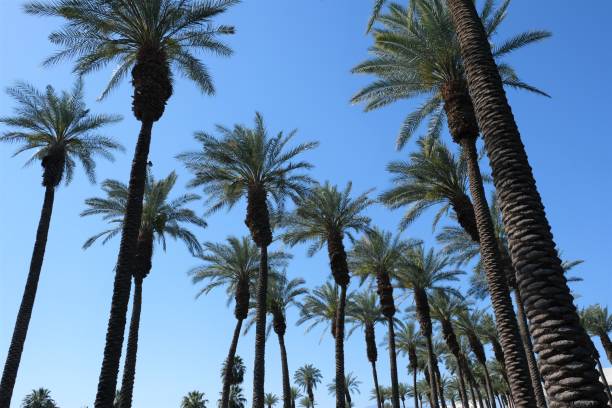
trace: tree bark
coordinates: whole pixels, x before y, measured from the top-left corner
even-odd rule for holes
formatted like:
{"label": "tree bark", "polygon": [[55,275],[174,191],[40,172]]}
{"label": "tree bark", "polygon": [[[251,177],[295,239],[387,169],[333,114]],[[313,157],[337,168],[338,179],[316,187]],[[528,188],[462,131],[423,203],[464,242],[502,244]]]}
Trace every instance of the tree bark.
{"label": "tree bark", "polygon": [[378,381],[376,366],[376,362],[371,360],[373,378],[376,394],[377,404],[377,408],[382,408],[382,405],[380,395],[380,391]]}
{"label": "tree bark", "polygon": [[280,349],[282,370],[283,382],[283,408],[291,408],[291,390],[289,373],[288,362],[287,354],[283,334],[278,334],[278,337]]}
{"label": "tree bark", "polygon": [[608,399],[608,405],[612,407],[612,394],[610,390],[610,387],[605,376],[605,373],[601,364],[600,358],[596,358],[597,365],[599,374],[604,385]]}
{"label": "tree bark", "polygon": [[267,299],[268,275],[268,261],[267,246],[265,245],[260,247],[260,267],[257,286],[256,317],[255,351],[254,374],[253,399],[253,408],[264,408],[264,389],[265,367],[265,351],[266,329]]}
{"label": "tree bark", "polygon": [[134,277],[134,291],[130,324],[123,375],[121,387],[119,408],[131,408],[132,404],[137,356],[139,328],[142,302],[142,287],[143,279]]}
{"label": "tree bark", "polygon": [[133,160],[128,189],[128,195],[120,245],[115,275],[112,300],[105,345],[96,398],[94,408],[112,408],[117,384],[117,380],[126,323],[126,317],[130,294],[131,279],[142,215],[144,188],[153,121],[146,120],[142,122]]}
{"label": "tree bark", "polygon": [[345,394],[344,357],[344,324],[345,316],[346,294],[346,285],[340,285],[340,296],[336,319],[335,351],[336,365],[336,408],[345,408]]}
{"label": "tree bark", "polygon": [[235,328],[230,346],[227,357],[225,361],[225,370],[224,374],[223,383],[221,403],[221,408],[228,408],[229,404],[230,390],[233,381],[231,377],[233,370],[233,365],[239,339],[240,332],[243,321],[242,319],[237,319]]}
{"label": "tree bark", "polygon": [[601,332],[597,334],[599,337],[607,357],[608,361],[612,364],[612,343],[607,333],[605,332]]}
{"label": "tree bark", "polygon": [[435,366],[435,371],[436,385],[438,389],[439,400],[442,408],[446,408],[446,402],[444,396],[444,389],[441,380],[441,376],[437,359],[437,355],[434,360]]}
{"label": "tree bark", "polygon": [[[417,317],[419,321],[420,329],[426,341],[428,360],[428,365],[429,377],[432,383],[435,384],[434,363],[434,355],[432,341],[432,327],[429,309],[427,294],[423,288],[415,288],[414,293],[415,302]],[[432,408],[439,408],[438,399],[438,393],[435,385],[430,387],[430,393],[432,404]]]}
{"label": "tree bark", "polygon": [[17,316],[0,384],[0,408],[9,408],[25,342],[34,304],[44,256],[53,207],[54,199],[55,187],[50,185],[45,188],[45,193],[37,231],[27,279],[19,310]]}
{"label": "tree bark", "polygon": [[399,396],[398,379],[397,361],[396,354],[395,337],[393,317],[387,319],[388,321],[388,343],[389,347],[390,369],[391,373],[392,395],[392,403],[394,408],[400,408]]}
{"label": "tree bark", "polygon": [[417,382],[417,371],[418,369],[416,365],[414,365],[413,368],[413,384],[414,398],[415,408],[418,408],[419,404],[418,401]]}
{"label": "tree bark", "polygon": [[[606,397],[586,343],[586,333],[580,324],[577,312],[564,275],[539,193],[510,107],[508,103],[483,25],[471,0],[447,0],[456,29],[471,96],[489,157],[507,236],[513,265],[516,271],[520,295],[524,302],[534,343],[551,406],[602,407],[606,406]],[[521,396],[513,393],[516,405],[522,406]]]}

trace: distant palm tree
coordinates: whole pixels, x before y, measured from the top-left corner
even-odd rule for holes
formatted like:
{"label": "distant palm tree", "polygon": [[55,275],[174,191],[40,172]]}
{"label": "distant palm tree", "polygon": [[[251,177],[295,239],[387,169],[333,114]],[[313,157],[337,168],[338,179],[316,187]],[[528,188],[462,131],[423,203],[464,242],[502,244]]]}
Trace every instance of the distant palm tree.
{"label": "distant palm tree", "polygon": [[313,406],[309,398],[308,397],[304,397],[299,400],[299,406],[302,407],[310,408]]}
{"label": "distant palm tree", "polygon": [[319,369],[310,364],[306,364],[298,369],[294,374],[294,380],[297,385],[306,393],[310,406],[310,408],[314,408],[315,403],[314,394],[314,390],[321,381],[322,379],[322,375]]}
{"label": "distant palm tree", "polygon": [[393,297],[393,287],[391,281],[397,267],[401,253],[407,249],[410,243],[401,239],[398,235],[394,236],[389,232],[383,231],[377,228],[372,228],[359,240],[355,244],[349,255],[349,262],[354,274],[362,278],[362,282],[367,278],[375,279],[382,312],[386,319],[388,330],[388,344],[391,374],[392,402],[395,408],[399,408],[400,399],[398,385],[398,376],[394,326],[394,317],[396,310]]}
{"label": "distant palm tree", "polygon": [[[329,328],[331,334],[335,339],[336,333],[337,312],[339,301],[339,294],[338,285],[328,280],[324,285],[316,287],[307,294],[303,299],[300,310],[300,317],[297,322],[297,326],[307,322],[311,323],[306,330],[307,332],[319,325],[324,325],[325,329]],[[351,299],[352,293],[347,296],[347,299]]]}
{"label": "distant palm tree", "polygon": [[403,383],[399,383],[398,390],[400,399],[402,402],[402,408],[406,408],[405,402],[409,392],[409,387],[407,384]]}
{"label": "distant palm tree", "polygon": [[367,358],[372,367],[372,372],[375,389],[378,396],[377,401],[378,408],[382,408],[382,402],[380,396],[376,364],[377,360],[377,348],[375,334],[375,325],[385,320],[380,307],[377,303],[376,294],[367,290],[362,292],[354,293],[351,301],[347,302],[347,316],[350,320],[353,326],[348,333],[349,337],[357,328],[363,328],[365,337],[366,349]]}
{"label": "distant palm tree", "polygon": [[70,92],[65,91],[59,94],[49,84],[43,93],[27,83],[17,83],[14,87],[8,88],[7,93],[18,103],[14,110],[14,116],[1,117],[0,122],[12,129],[0,135],[0,141],[19,144],[15,155],[28,151],[32,153],[25,165],[40,161],[43,171],[42,182],[45,192],[27,279],[0,383],[0,408],[8,408],[12,395],[35,299],[44,256],[54,202],[55,190],[63,179],[67,185],[72,181],[77,160],[81,163],[86,174],[91,182],[95,182],[95,156],[100,156],[113,161],[113,150],[123,150],[121,146],[109,138],[99,135],[98,131],[105,126],[119,121],[122,117],[113,115],[93,114],[85,107],[82,82],[78,80]]}
{"label": "distant palm tree", "polygon": [[268,408],[273,408],[279,401],[279,397],[272,393],[266,393],[264,397],[264,402],[267,407]]}
{"label": "distant palm tree", "polygon": [[368,196],[369,191],[356,197],[351,197],[352,184],[348,183],[343,191],[327,182],[315,187],[297,201],[295,210],[287,216],[285,221],[288,228],[283,237],[284,241],[292,246],[301,243],[312,241],[308,254],[312,255],[327,244],[331,273],[336,283],[340,288],[340,295],[337,312],[335,332],[336,376],[336,408],[345,408],[344,385],[344,328],[346,297],[346,293],[350,278],[346,252],[343,240],[345,235],[352,239],[352,233],[357,233],[367,229],[370,219],[362,214],[373,202]]}
{"label": "distant palm tree", "polygon": [[290,390],[291,394],[291,408],[296,408],[296,401],[297,399],[302,397],[303,395],[298,387],[291,386]]}
{"label": "distant palm tree", "polygon": [[[143,209],[137,245],[136,257],[132,271],[135,287],[125,363],[121,388],[121,408],[130,408],[132,404],[133,389],[135,376],[142,297],[142,284],[152,268],[152,259],[156,240],[165,252],[166,247],[166,236],[182,241],[192,254],[200,253],[201,247],[195,235],[185,226],[189,224],[206,228],[206,222],[184,205],[199,199],[199,195],[191,194],[182,195],[172,200],[169,197],[176,183],[177,177],[176,173],[172,172],[165,178],[157,180],[149,173],[146,180],[143,202]],[[87,249],[97,240],[102,238],[103,245],[122,231],[129,191],[127,185],[115,180],[105,180],[102,184],[102,189],[107,196],[103,198],[90,198],[85,201],[87,208],[80,216],[99,215],[111,226],[105,230],[89,238],[82,247]]]}
{"label": "distant palm tree", "polygon": [[246,404],[246,399],[243,394],[242,387],[238,384],[233,384],[230,388],[229,399],[229,403],[228,408],[245,408]]}
{"label": "distant palm tree", "polygon": [[193,187],[201,187],[209,197],[210,211],[215,211],[224,207],[231,208],[245,196],[247,203],[247,211],[245,222],[250,231],[253,241],[260,250],[260,267],[256,297],[256,321],[253,402],[253,408],[263,408],[265,367],[265,350],[268,274],[268,247],[272,241],[272,232],[270,216],[270,207],[274,202],[281,213],[286,199],[290,198],[295,201],[306,192],[312,181],[303,171],[310,169],[312,165],[304,161],[293,161],[302,153],[316,147],[318,143],[313,142],[300,144],[291,148],[287,146],[296,134],[295,130],[286,135],[282,131],[272,138],[267,132],[262,115],[256,112],[254,128],[250,128],[236,124],[232,129],[217,125],[218,138],[202,132],[196,134],[196,139],[201,145],[201,150],[180,154],[178,157],[195,176],[189,185]]}
{"label": "distant palm tree", "polygon": [[130,73],[133,87],[132,110],[137,120],[141,122],[129,179],[127,209],[116,268],[113,294],[105,347],[95,404],[95,408],[110,408],[115,391],[123,341],[130,292],[132,261],[137,250],[137,242],[142,213],[142,203],[153,124],[162,117],[166,104],[173,92],[173,69],[182,73],[196,84],[203,93],[214,94],[214,88],[211,77],[205,65],[196,56],[196,52],[207,51],[226,56],[231,54],[231,49],[219,41],[218,36],[235,33],[233,27],[224,25],[214,26],[212,20],[235,4],[237,0],[221,0],[213,2],[199,2],[187,0],[158,0],[154,2],[131,0],[108,1],[104,0],[75,1],[71,0],[42,1],[27,1],[25,11],[30,14],[64,18],[64,25],[50,34],[49,40],[61,49],[45,61],[46,65],[58,63],[67,59],[75,59],[74,72],[80,76],[96,71],[112,63],[118,64],[101,97],[102,99]]}
{"label": "distant palm tree", "polygon": [[195,391],[190,391],[187,395],[183,397],[181,404],[181,408],[206,408],[208,401],[205,397],[205,395],[203,392]]}
{"label": "distant palm tree", "polygon": [[591,336],[597,336],[599,337],[608,359],[611,364],[612,362],[612,343],[608,334],[612,331],[612,314],[609,314],[607,306],[603,307],[598,304],[587,307],[583,314],[584,318],[582,320],[584,327]]}
{"label": "distant palm tree", "polygon": [[58,408],[55,402],[51,397],[50,390],[43,388],[38,389],[34,390],[30,393],[23,399],[21,407],[24,408]]}
{"label": "distant palm tree", "polygon": [[[398,349],[403,353],[408,355],[409,363],[409,367],[412,371],[413,377],[413,383],[412,387],[416,390],[417,384],[417,373],[419,365],[418,359],[416,351],[422,338],[418,333],[413,321],[406,323],[400,320],[397,324],[397,331],[396,336]],[[418,408],[418,396],[415,392],[413,395],[414,399],[414,406]]]}
{"label": "distant palm tree", "polygon": [[[351,394],[360,393],[359,386],[361,383],[354,374],[351,372],[345,375],[345,384],[346,388],[345,391],[346,403],[349,408],[353,406],[352,401]],[[336,382],[334,377],[332,382],[327,385],[328,391],[331,395],[336,395]]]}
{"label": "distant palm tree", "polygon": [[[193,278],[193,283],[207,282],[197,295],[207,294],[212,290],[220,286],[225,286],[229,301],[233,298],[235,302],[234,313],[237,320],[226,362],[230,362],[227,374],[231,373],[234,356],[237,348],[240,332],[243,322],[247,318],[251,297],[257,285],[257,276],[260,269],[260,256],[257,246],[246,237],[238,238],[229,236],[224,244],[207,242],[198,257],[205,263],[192,269],[189,273]],[[288,254],[276,250],[268,255],[268,265],[274,268],[284,266],[289,258]],[[230,376],[223,374],[223,383],[221,403],[221,408],[227,408],[232,380]]]}

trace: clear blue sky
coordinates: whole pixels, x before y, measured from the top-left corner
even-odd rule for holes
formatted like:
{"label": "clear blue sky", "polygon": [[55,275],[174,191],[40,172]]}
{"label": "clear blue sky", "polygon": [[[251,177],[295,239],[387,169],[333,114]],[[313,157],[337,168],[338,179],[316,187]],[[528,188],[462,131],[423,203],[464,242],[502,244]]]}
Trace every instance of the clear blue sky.
{"label": "clear blue sky", "polygon": [[[228,40],[236,54],[228,59],[206,57],[217,87],[216,97],[203,97],[193,84],[179,77],[164,117],[155,126],[150,158],[157,178],[177,169],[179,176],[177,193],[182,192],[189,176],[173,156],[196,146],[191,135],[197,130],[212,130],[214,124],[251,123],[256,109],[262,112],[271,131],[299,128],[298,141],[321,140],[321,146],[307,157],[315,164],[314,177],[342,184],[352,179],[357,193],[375,186],[379,192],[390,184],[384,165],[407,154],[394,151],[394,140],[402,119],[417,103],[411,100],[367,115],[348,102],[351,95],[370,79],[349,74],[350,68],[365,58],[371,40],[363,33],[372,2],[367,0],[245,1],[218,21],[236,26],[237,34]],[[514,0],[501,34],[536,28],[552,30],[554,38],[516,53],[510,60],[524,79],[551,93],[552,100],[510,91],[509,95],[556,240],[565,258],[586,260],[576,271],[585,281],[574,286],[578,304],[609,303],[612,283],[609,258],[612,224],[610,215],[612,160],[609,121],[612,87],[609,77],[612,60],[610,50],[612,3],[602,0],[581,4],[548,0],[532,2]],[[104,343],[118,242],[81,251],[83,240],[105,227],[99,219],[78,217],[85,198],[100,194],[99,186],[90,185],[80,172],[70,186],[58,188],[41,280],[13,399],[15,407],[32,387],[48,387],[61,407],[74,408],[93,404]],[[176,407],[185,393],[198,388],[215,402],[221,385],[219,367],[226,354],[235,321],[222,290],[194,301],[196,291],[185,272],[197,264],[180,245],[171,242],[166,253],[157,250],[151,275],[145,280],[134,407]],[[22,168],[25,157],[10,158],[14,146],[1,145],[0,150],[0,183],[5,197],[0,202],[0,360],[3,364],[26,277],[43,194],[40,166]],[[5,87],[17,80],[28,80],[39,88],[51,83],[60,90],[74,82],[68,63],[45,69],[39,63],[54,50],[46,37],[61,21],[23,15],[20,0],[0,1],[0,86]],[[122,113],[125,121],[106,130],[128,148],[114,164],[99,162],[98,177],[126,180],[139,124],[131,114],[131,87],[127,81],[104,102],[94,102],[111,72],[110,68],[85,79],[87,101],[94,112]],[[328,333],[317,329],[306,335],[303,327],[295,327],[296,311],[289,312],[287,340],[290,371],[311,362],[321,369],[325,380],[315,393],[321,407],[333,406],[325,386],[334,376],[333,344]],[[346,344],[346,368],[362,380],[362,395],[354,397],[357,407],[370,407],[371,376],[361,333],[355,333]],[[228,234],[246,235],[243,205],[228,213],[222,212],[208,218],[209,228],[197,232],[201,240],[222,241]],[[310,287],[323,283],[329,274],[325,252],[307,259],[304,247],[296,247],[288,274],[305,278]],[[283,393],[277,340],[271,336],[267,350],[266,392]],[[248,364],[244,392],[251,403],[253,333],[241,338],[238,351]],[[392,230],[401,215],[376,206],[369,213],[375,224]],[[431,212],[407,231],[406,236],[423,239],[432,246]],[[380,383],[389,385],[387,354],[382,346],[379,350]],[[0,115],[9,114],[13,103],[3,92],[0,96]],[[408,381],[404,356],[399,361],[400,381]],[[385,336],[381,326],[377,331],[379,341]]]}

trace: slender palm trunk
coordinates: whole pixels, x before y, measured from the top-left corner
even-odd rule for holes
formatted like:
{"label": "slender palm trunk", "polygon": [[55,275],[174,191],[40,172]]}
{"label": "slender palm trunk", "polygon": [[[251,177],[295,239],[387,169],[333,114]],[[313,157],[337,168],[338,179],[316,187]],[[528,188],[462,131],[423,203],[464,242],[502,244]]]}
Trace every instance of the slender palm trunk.
{"label": "slender palm trunk", "polygon": [[435,367],[436,381],[436,385],[438,389],[440,403],[442,407],[442,408],[446,408],[446,402],[444,396],[444,389],[441,380],[441,375],[439,370],[439,366],[437,360],[437,355],[435,359],[434,358]]}
{"label": "slender palm trunk", "polygon": [[596,361],[600,378],[604,385],[608,399],[608,405],[612,407],[612,394],[610,390],[610,387],[605,376],[605,373],[601,364],[600,358],[596,358]]}
{"label": "slender palm trunk", "polygon": [[[552,406],[577,406],[602,407],[606,405],[606,396],[602,385],[598,380],[594,361],[586,344],[586,333],[580,324],[578,315],[564,275],[545,213],[518,129],[504,91],[502,82],[481,20],[472,0],[447,0],[456,30],[470,91],[492,169],[494,182],[499,199],[513,264],[515,268],[520,295],[524,302],[536,351],[540,357],[539,362],[547,393]],[[513,392],[514,402],[521,406],[520,396]]]}
{"label": "slender palm trunk", "polygon": [[414,399],[415,407],[417,407],[419,406],[418,401],[417,382],[417,373],[418,367],[417,369],[416,363],[413,367],[413,381]]}
{"label": "slender palm trunk", "polygon": [[105,345],[96,398],[94,408],[112,408],[117,384],[117,380],[126,323],[126,317],[131,287],[131,273],[136,252],[138,236],[141,222],[145,179],[153,123],[151,119],[142,122],[133,160],[129,182],[125,216],[123,225],[122,234],[115,274],[112,300]]}
{"label": "slender palm trunk", "polygon": [[[451,397],[450,400],[452,408],[457,408],[454,400],[454,397]],[[466,406],[465,408],[467,408]]]}
{"label": "slender palm trunk", "polygon": [[345,408],[345,386],[344,363],[344,327],[347,285],[340,285],[340,296],[336,319],[335,347],[336,369],[336,408]]}
{"label": "slender palm trunk", "polygon": [[137,355],[140,318],[142,301],[142,288],[143,278],[134,278],[134,291],[129,333],[121,388],[119,408],[131,408],[132,404],[133,393]]}
{"label": "slender palm trunk", "polygon": [[392,395],[392,403],[394,408],[400,408],[399,395],[398,377],[397,362],[396,352],[395,337],[393,316],[388,319],[388,343],[389,349],[390,367],[391,373]]}
{"label": "slender palm trunk", "polygon": [[315,402],[313,390],[311,386],[310,385],[307,389],[307,392],[308,396],[311,406],[311,408],[314,408],[315,404]]}
{"label": "slender palm trunk", "polygon": [[[462,406],[469,407],[469,399],[465,383],[465,376],[460,362],[458,360],[458,373],[457,373],[459,381],[459,392]],[[459,359],[458,356],[457,359]]]}
{"label": "slender palm trunk", "polygon": [[436,384],[436,380],[434,364],[435,364],[434,357],[433,347],[431,333],[426,336],[427,349],[428,355],[428,366],[430,382],[430,392],[431,396],[432,408],[439,408],[438,397],[438,392]]}
{"label": "slender palm trunk", "polygon": [[599,337],[607,357],[608,361],[612,364],[612,343],[607,333],[605,332],[599,332],[598,335]]}
{"label": "slender palm trunk", "polygon": [[233,371],[233,365],[239,339],[240,332],[243,321],[243,319],[237,319],[235,328],[230,346],[227,357],[225,361],[225,370],[224,374],[223,383],[221,403],[220,408],[227,408],[229,405],[230,390],[232,381],[231,375]]}
{"label": "slender palm trunk", "polygon": [[376,363],[375,361],[371,361],[373,377],[374,384],[376,393],[377,407],[378,408],[382,408],[382,406],[379,387],[377,374]]}
{"label": "slender palm trunk", "polygon": [[45,189],[45,194],[37,231],[27,279],[20,307],[18,313],[0,384],[0,408],[9,408],[27,333],[31,317],[35,299],[43,261],[53,207],[55,190],[54,186],[47,186]]}
{"label": "slender palm trunk", "polygon": [[268,272],[268,263],[267,244],[260,247],[260,267],[257,286],[256,313],[255,355],[254,370],[253,403],[253,408],[264,408],[264,389],[265,367],[265,349],[267,302]]}
{"label": "slender palm trunk", "polygon": [[283,408],[291,408],[291,390],[287,354],[283,334],[278,334],[278,338],[280,349],[282,370],[283,392]]}
{"label": "slender palm trunk", "polygon": [[492,408],[496,408],[495,396],[492,385],[490,374],[487,367],[485,362],[484,366],[483,364],[483,368],[485,375],[485,380],[486,392],[487,392],[490,405]]}
{"label": "slender palm trunk", "polygon": [[476,399],[476,394],[474,390],[474,386],[469,368],[467,368],[466,372],[466,376],[467,378],[471,396],[473,407],[475,408],[479,407]]}
{"label": "slender palm trunk", "polygon": [[517,309],[519,329],[526,356],[531,380],[538,408],[547,408],[547,404],[543,389],[539,369],[538,371],[537,361],[533,350],[533,346],[529,332],[528,325],[523,303],[517,288],[513,292]]}

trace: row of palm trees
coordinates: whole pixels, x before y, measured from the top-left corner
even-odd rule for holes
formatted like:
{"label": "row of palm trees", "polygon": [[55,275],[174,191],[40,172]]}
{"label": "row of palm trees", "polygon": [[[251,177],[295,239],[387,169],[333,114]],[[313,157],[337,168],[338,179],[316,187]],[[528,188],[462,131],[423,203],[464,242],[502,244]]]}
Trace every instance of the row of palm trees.
{"label": "row of palm trees", "polygon": [[[544,93],[518,79],[513,69],[497,59],[518,48],[550,36],[544,31],[526,32],[491,48],[492,37],[505,17],[508,1],[497,8],[487,0],[479,15],[469,0],[413,0],[407,8],[377,0],[372,28],[374,58],[356,67],[355,72],[377,75],[378,80],[355,95],[354,102],[366,102],[367,110],[424,94],[431,97],[404,121],[397,144],[401,148],[426,118],[429,133],[419,141],[408,162],[391,163],[395,186],[379,198],[391,208],[408,207],[401,227],[405,227],[430,205],[443,204],[437,221],[448,211],[477,247],[495,317],[495,325],[514,406],[546,406],[541,377],[550,405],[605,406],[607,398],[596,372],[593,348],[579,319],[503,86]],[[452,300],[460,294],[438,283],[455,278],[458,272],[445,270],[449,262],[417,243],[406,242],[372,227],[364,211],[375,201],[366,193],[352,197],[350,183],[342,190],[328,182],[317,184],[306,173],[312,166],[298,157],[317,146],[317,142],[288,146],[295,132],[270,136],[259,113],[253,126],[217,127],[218,136],[196,133],[199,150],[178,155],[193,176],[189,186],[203,191],[209,212],[232,207],[243,198],[248,202],[245,221],[258,252],[256,286],[236,282],[236,340],[252,294],[255,337],[253,408],[264,407],[266,316],[269,312],[285,358],[284,334],[286,329],[283,295],[270,295],[268,279],[275,280],[274,254],[267,251],[274,239],[281,238],[289,245],[311,242],[310,254],[327,246],[331,274],[339,292],[331,326],[335,341],[336,407],[346,407],[344,356],[345,323],[350,273],[375,280],[381,313],[387,323],[393,407],[399,408],[399,386],[396,361],[394,284],[412,293],[419,329],[426,341],[428,376],[432,385],[436,378],[430,298],[441,291]],[[197,199],[193,194],[162,204],[175,181],[174,175],[155,183],[147,167],[153,124],[161,118],[172,91],[172,69],[182,70],[209,95],[214,91],[209,73],[192,51],[206,48],[224,56],[232,52],[217,37],[235,32],[232,27],[211,25],[212,20],[237,2],[228,0],[196,3],[174,0],[143,2],[134,0],[86,1],[59,0],[51,3],[31,2],[24,7],[29,14],[61,16],[66,24],[49,37],[61,50],[45,61],[49,64],[75,58],[75,73],[82,76],[111,62],[120,63],[102,98],[131,71],[134,92],[132,110],[141,125],[128,185],[113,181],[104,182],[107,198],[89,200],[85,215],[102,213],[112,226],[88,242],[122,233],[107,334],[95,408],[111,408],[115,394],[132,280],[135,284],[134,304],[139,306],[143,280],[150,270],[155,236],[163,245],[165,233],[182,240],[195,255],[204,249],[182,223],[204,226],[204,221],[182,205]],[[93,181],[94,155],[110,158],[118,143],[90,132],[120,118],[89,113],[82,102],[81,80],[72,92],[59,95],[50,87],[44,93],[22,83],[9,91],[18,104],[15,115],[1,121],[16,130],[4,134],[1,140],[22,143],[18,152],[33,149],[42,166],[45,196],[28,279],[0,385],[0,408],[9,406],[35,297],[50,221],[55,187],[64,179],[69,182],[77,159]],[[497,229],[485,196],[475,142],[481,132],[490,164],[504,230]],[[131,406],[140,307],[133,308],[120,406]],[[484,355],[473,335],[465,335],[484,372],[490,403],[495,404]],[[456,158],[439,138],[445,117],[453,141],[460,145],[462,155]],[[235,352],[231,346],[224,375],[223,408],[229,392],[226,388]],[[352,250],[360,256],[354,265],[344,240],[365,232]],[[445,405],[436,385],[429,389],[431,406]],[[447,326],[444,336],[452,355],[457,343]],[[465,361],[458,353],[457,366],[468,377]],[[289,383],[283,380],[283,401],[287,408]],[[518,319],[512,307],[511,288],[517,300]],[[287,199],[295,203],[294,211],[284,212]],[[540,357],[536,367],[533,349]]]}

